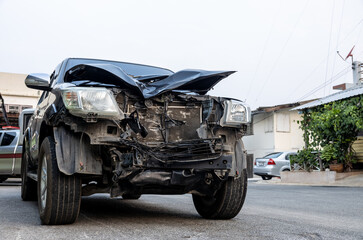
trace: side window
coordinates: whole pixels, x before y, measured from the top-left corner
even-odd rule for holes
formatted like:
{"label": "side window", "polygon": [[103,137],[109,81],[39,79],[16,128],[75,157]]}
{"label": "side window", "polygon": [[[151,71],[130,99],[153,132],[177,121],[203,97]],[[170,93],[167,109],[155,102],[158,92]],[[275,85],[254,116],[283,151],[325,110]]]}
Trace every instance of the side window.
{"label": "side window", "polygon": [[[55,84],[60,71],[60,69],[62,65],[62,64],[63,63],[59,64],[53,72],[50,77],[50,86],[53,87],[54,87]],[[43,92],[38,102],[38,105],[48,96],[49,92],[47,91],[43,91]]]}
{"label": "side window", "polygon": [[16,136],[16,133],[15,132],[11,132],[7,133],[5,131],[1,144],[1,146],[6,146],[10,145],[12,141],[13,141]]}
{"label": "side window", "polygon": [[51,76],[50,81],[50,86],[53,87],[57,81],[56,81],[59,75],[60,70],[62,65],[62,63],[58,65],[55,69]]}

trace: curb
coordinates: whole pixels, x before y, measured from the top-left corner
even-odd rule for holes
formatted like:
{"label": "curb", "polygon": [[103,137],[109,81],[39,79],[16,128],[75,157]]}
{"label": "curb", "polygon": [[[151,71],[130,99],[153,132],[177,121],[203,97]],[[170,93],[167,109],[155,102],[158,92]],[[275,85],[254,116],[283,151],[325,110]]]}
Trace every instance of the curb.
{"label": "curb", "polygon": [[303,186],[322,187],[342,187],[359,188],[363,188],[363,184],[356,184],[358,185],[350,184],[339,183],[325,184],[314,184],[296,183],[283,183],[279,181],[263,180],[252,181],[257,183],[255,184],[268,185],[278,185],[297,186]]}

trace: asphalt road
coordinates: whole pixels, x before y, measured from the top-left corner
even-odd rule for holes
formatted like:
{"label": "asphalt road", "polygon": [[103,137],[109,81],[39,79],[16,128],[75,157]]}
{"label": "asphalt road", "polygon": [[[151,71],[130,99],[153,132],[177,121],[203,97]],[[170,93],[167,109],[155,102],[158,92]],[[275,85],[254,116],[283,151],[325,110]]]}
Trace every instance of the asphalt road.
{"label": "asphalt road", "polygon": [[75,224],[59,226],[44,226],[40,224],[36,202],[23,202],[20,198],[20,188],[18,183],[8,182],[0,184],[0,240],[5,239],[363,239],[363,188],[294,186],[272,185],[250,183],[245,204],[240,214],[232,220],[207,220],[200,218],[194,208],[190,195],[172,196],[144,195],[138,200],[109,199],[107,195],[95,195],[83,198],[79,219]]}

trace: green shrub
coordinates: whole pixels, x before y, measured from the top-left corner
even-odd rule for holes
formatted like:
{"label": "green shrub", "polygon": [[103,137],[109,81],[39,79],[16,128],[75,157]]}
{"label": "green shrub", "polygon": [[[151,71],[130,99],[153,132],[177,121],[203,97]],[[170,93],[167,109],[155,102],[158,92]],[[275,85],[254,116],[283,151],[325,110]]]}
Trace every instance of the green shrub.
{"label": "green shrub", "polygon": [[337,160],[338,163],[344,163],[346,167],[351,168],[354,162],[352,144],[357,138],[358,132],[363,129],[363,95],[358,96],[333,102],[310,109],[306,109],[305,108],[302,121],[299,121],[300,127],[303,131],[304,140],[307,148],[316,150],[323,149],[322,158],[325,164],[332,160]]}
{"label": "green shrub", "polygon": [[327,162],[330,162],[338,159],[338,155],[339,155],[336,147],[334,147],[334,144],[327,144],[323,149],[321,155],[321,159]]}
{"label": "green shrub", "polygon": [[302,148],[304,149],[298,151],[297,155],[293,156],[290,156],[290,164],[293,170],[300,170],[302,169],[306,171],[311,171],[318,168],[319,162],[318,164],[317,155],[317,151],[316,151],[312,148]]}

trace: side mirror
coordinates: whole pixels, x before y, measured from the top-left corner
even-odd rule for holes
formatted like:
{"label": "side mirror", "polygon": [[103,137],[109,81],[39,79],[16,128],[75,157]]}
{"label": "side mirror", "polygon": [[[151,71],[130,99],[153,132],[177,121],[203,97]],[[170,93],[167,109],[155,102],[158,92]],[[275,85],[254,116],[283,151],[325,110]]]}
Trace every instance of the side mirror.
{"label": "side mirror", "polygon": [[50,81],[50,77],[48,74],[40,73],[33,73],[35,74],[30,74],[26,77],[25,82],[25,83],[28,88],[32,88],[34,89],[48,91],[50,90],[50,85],[49,87]]}

